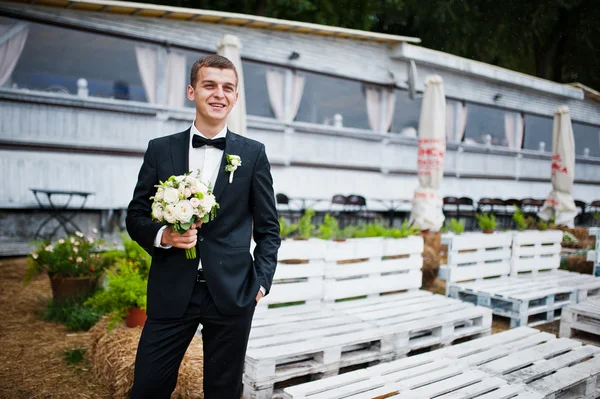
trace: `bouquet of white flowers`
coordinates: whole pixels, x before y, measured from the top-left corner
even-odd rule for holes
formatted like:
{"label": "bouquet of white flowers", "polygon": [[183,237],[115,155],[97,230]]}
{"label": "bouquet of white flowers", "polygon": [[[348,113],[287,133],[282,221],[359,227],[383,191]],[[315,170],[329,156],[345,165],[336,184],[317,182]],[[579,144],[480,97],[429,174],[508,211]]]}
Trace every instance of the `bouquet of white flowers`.
{"label": "bouquet of white flowers", "polygon": [[[171,176],[167,181],[155,186],[157,190],[156,194],[149,199],[153,200],[152,209],[152,218],[157,221],[166,224],[172,225],[173,229],[180,234],[184,234],[196,221],[208,222],[216,217],[216,212],[219,206],[210,186],[200,181],[200,170],[194,172],[190,172],[180,176]],[[186,259],[192,259],[196,258],[196,248],[186,249]]]}

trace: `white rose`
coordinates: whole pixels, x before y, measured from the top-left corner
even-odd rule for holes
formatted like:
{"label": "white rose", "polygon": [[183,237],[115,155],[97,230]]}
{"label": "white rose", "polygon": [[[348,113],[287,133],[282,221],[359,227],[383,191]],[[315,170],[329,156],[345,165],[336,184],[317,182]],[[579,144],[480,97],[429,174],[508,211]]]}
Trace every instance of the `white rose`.
{"label": "white rose", "polygon": [[167,203],[172,204],[176,203],[179,199],[179,193],[177,189],[171,188],[166,188],[164,194],[164,199]]}
{"label": "white rose", "polygon": [[164,197],[164,189],[159,187],[155,195],[155,199],[158,200],[162,200]]}
{"label": "white rose", "polygon": [[65,240],[63,239],[59,239],[58,242],[60,244],[64,244],[65,242]]}
{"label": "white rose", "polygon": [[239,166],[240,164],[240,160],[236,158],[232,158],[231,161],[231,165],[235,167]]}
{"label": "white rose", "polygon": [[196,176],[190,175],[185,178],[185,181],[188,185],[193,186],[197,180]]}
{"label": "white rose", "polygon": [[84,237],[83,233],[82,233],[78,231],[77,232],[76,230],[75,235],[81,238]]}
{"label": "white rose", "polygon": [[208,193],[208,189],[207,185],[201,182],[197,182],[199,183],[195,186],[197,190],[197,192],[199,192],[205,195]]}
{"label": "white rose", "polygon": [[161,221],[163,220],[163,209],[161,205],[157,203],[154,203],[152,206],[152,215],[156,220]]}
{"label": "white rose", "polygon": [[190,203],[192,207],[196,209],[201,205],[201,201],[197,198],[194,197],[190,199]]}
{"label": "white rose", "polygon": [[83,261],[82,257],[77,257],[76,260],[77,263],[81,263]]}
{"label": "white rose", "polygon": [[175,215],[175,206],[171,204],[168,204],[164,210],[164,214],[163,215],[165,220],[169,223],[174,223],[178,220],[177,219]]}
{"label": "white rose", "polygon": [[183,223],[188,223],[193,215],[193,210],[190,201],[182,200],[175,206],[174,212],[177,219],[178,220]]}
{"label": "white rose", "polygon": [[206,195],[201,201],[203,209],[204,209],[206,213],[208,212],[215,206],[216,202],[214,195]]}
{"label": "white rose", "polygon": [[45,250],[49,252],[52,252],[53,250],[53,246],[51,245],[49,245],[45,247]]}
{"label": "white rose", "polygon": [[194,186],[192,186],[190,190],[191,192],[191,194],[195,195],[198,191],[198,189]]}
{"label": "white rose", "polygon": [[185,193],[184,193],[186,198],[187,198],[191,197],[192,193],[190,188],[185,188]]}
{"label": "white rose", "polygon": [[176,176],[175,179],[176,182],[181,182],[187,177],[183,175],[179,175],[181,176]]}

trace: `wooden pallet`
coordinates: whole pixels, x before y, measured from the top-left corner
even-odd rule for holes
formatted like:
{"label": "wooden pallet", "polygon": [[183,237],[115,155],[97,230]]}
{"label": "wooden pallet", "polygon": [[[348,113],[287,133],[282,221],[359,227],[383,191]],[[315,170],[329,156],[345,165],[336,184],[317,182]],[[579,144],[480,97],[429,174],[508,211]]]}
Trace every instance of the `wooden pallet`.
{"label": "wooden pallet", "polygon": [[446,287],[450,283],[473,280],[478,281],[491,277],[509,276],[511,268],[511,246],[513,237],[513,233],[484,234],[478,233],[468,233],[459,235],[445,235],[442,242],[448,245],[448,255],[447,264],[440,267],[438,277],[447,282]]}
{"label": "wooden pallet", "polygon": [[580,342],[564,338],[559,338],[509,355],[481,365],[478,369],[507,381],[511,386],[524,385],[527,390],[538,393],[545,399],[566,398],[597,398],[600,394],[600,348],[592,345],[582,346]]}
{"label": "wooden pallet", "polygon": [[582,346],[579,342],[568,339],[557,339],[554,335],[526,327],[522,327],[436,351],[402,359],[333,377],[284,389],[284,399],[367,399],[392,397],[397,398],[436,398],[453,399],[482,398],[489,399],[524,398],[549,399],[594,398],[600,395],[598,382],[600,377],[600,348],[593,346]]}
{"label": "wooden pallet", "polygon": [[577,285],[581,276],[565,277],[562,281],[559,275],[548,275],[529,278],[510,277],[506,278],[489,280],[477,283],[458,284],[450,286],[450,296],[459,299],[490,308],[497,315],[510,318],[511,322],[511,328],[521,326],[533,326],[546,323],[560,319],[562,308],[576,302],[577,292]]}
{"label": "wooden pallet", "polygon": [[560,323],[560,337],[570,338],[578,332],[584,332],[588,334],[587,337],[595,336],[594,344],[600,345],[600,297],[596,297],[577,304],[566,307],[563,312],[563,317]]}
{"label": "wooden pallet", "polygon": [[440,346],[445,346],[460,338],[469,337],[473,338],[488,335],[491,330],[492,315],[490,310],[460,301],[424,291],[418,291],[379,297],[371,300],[363,300],[343,302],[336,304],[335,308],[362,320],[377,325],[394,343],[394,354],[396,358],[403,356],[417,349],[427,348],[434,349]]}
{"label": "wooden pallet", "polygon": [[[390,397],[399,398],[443,398],[448,399],[487,398],[533,398],[540,399],[544,396],[528,390],[521,384],[512,386],[504,379],[474,368],[465,359],[480,353],[505,345],[512,345],[513,351],[533,345],[532,336],[541,335],[539,331],[527,328],[521,328],[468,342],[440,350],[402,359],[333,377],[284,389],[284,399],[307,399],[362,398],[366,399]],[[521,341],[521,345],[515,345]]]}
{"label": "wooden pallet", "polygon": [[560,257],[561,245],[563,233],[557,230],[549,230],[547,231],[533,231],[515,232],[513,238],[512,246],[511,269],[511,275],[514,276],[523,273],[527,273],[536,274],[541,271],[548,270],[557,270],[560,265]]}

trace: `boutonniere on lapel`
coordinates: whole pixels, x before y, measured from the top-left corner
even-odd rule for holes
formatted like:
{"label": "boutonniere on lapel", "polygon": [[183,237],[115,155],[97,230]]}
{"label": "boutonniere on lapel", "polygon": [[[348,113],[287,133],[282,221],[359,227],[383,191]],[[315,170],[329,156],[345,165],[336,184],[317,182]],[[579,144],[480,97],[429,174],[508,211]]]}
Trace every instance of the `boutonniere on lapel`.
{"label": "boutonniere on lapel", "polygon": [[236,155],[234,155],[226,154],[227,165],[225,167],[225,171],[230,173],[229,174],[229,183],[232,183],[234,173],[237,169],[239,167],[243,164],[242,163],[240,156]]}

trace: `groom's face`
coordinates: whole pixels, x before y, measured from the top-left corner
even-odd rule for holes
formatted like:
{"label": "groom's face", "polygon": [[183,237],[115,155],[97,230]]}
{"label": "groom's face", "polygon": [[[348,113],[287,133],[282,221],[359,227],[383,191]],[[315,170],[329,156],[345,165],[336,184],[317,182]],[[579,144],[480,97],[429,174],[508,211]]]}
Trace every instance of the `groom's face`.
{"label": "groom's face", "polygon": [[198,70],[198,78],[195,84],[195,87],[189,86],[187,90],[188,98],[195,103],[197,114],[208,122],[219,122],[224,121],[237,101],[238,95],[236,88],[237,84],[235,72],[230,69],[223,69],[208,67],[203,67]]}

